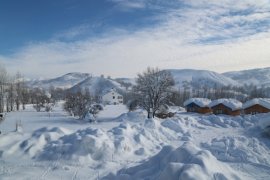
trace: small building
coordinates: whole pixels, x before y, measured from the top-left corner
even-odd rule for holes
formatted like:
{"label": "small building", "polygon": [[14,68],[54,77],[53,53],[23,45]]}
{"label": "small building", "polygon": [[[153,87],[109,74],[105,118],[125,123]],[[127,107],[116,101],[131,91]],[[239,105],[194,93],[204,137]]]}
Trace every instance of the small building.
{"label": "small building", "polygon": [[105,92],[99,97],[101,102],[104,104],[109,105],[107,104],[112,105],[123,104],[123,96],[117,92],[113,87],[112,89],[109,89],[111,90]]}
{"label": "small building", "polygon": [[218,99],[213,101],[212,101],[209,105],[212,110],[214,114],[222,114],[236,116],[241,114],[242,104],[241,102],[235,99]]}
{"label": "small building", "polygon": [[270,111],[270,98],[257,98],[253,99],[244,103],[243,108],[245,114],[252,114],[265,113],[269,113]]}
{"label": "small building", "polygon": [[209,99],[205,98],[191,98],[189,99],[184,102],[184,106],[185,106],[187,112],[194,112],[203,114],[210,113],[212,112],[211,107],[210,109],[209,105],[211,101]]}

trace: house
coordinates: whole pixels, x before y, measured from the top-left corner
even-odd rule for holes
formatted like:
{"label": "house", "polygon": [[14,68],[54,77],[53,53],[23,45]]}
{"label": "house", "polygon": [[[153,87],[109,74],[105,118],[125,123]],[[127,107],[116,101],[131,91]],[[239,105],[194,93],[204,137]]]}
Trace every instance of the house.
{"label": "house", "polygon": [[117,92],[117,91],[113,88],[109,90],[104,92],[99,98],[100,98],[100,100],[103,104],[107,104],[108,106],[108,104],[112,105],[123,104],[123,96]]}
{"label": "house", "polygon": [[185,106],[187,112],[193,112],[205,114],[207,113],[211,113],[212,111],[210,107],[209,106],[209,105],[211,101],[209,99],[205,98],[191,98],[189,99],[184,102],[184,106]]}
{"label": "house", "polygon": [[257,98],[253,99],[244,103],[243,108],[245,114],[252,114],[265,113],[269,113],[270,111],[270,98]]}
{"label": "house", "polygon": [[219,99],[212,101],[209,105],[212,110],[214,114],[224,114],[229,115],[236,116],[241,114],[242,104],[241,102],[235,99]]}

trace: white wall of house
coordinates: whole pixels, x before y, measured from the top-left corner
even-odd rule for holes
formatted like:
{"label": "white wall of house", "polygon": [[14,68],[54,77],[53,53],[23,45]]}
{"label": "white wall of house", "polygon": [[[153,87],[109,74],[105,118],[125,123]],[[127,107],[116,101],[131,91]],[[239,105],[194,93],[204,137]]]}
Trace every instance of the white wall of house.
{"label": "white wall of house", "polygon": [[123,96],[115,91],[116,90],[112,90],[102,96],[102,103],[105,104],[123,104]]}

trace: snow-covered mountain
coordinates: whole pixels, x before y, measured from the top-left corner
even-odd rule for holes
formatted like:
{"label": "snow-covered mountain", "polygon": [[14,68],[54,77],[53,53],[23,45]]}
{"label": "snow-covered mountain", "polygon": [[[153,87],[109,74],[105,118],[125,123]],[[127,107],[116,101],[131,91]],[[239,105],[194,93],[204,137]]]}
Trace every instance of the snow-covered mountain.
{"label": "snow-covered mountain", "polygon": [[[169,71],[172,75],[175,81],[175,88],[181,88],[187,87],[194,88],[203,87],[226,86],[230,85],[235,86],[240,86],[246,84],[253,84],[259,86],[263,86],[270,87],[270,68],[264,68],[260,69],[256,69],[241,71],[229,72],[221,74],[211,71],[204,70],[184,69],[168,69],[163,71]],[[136,84],[135,78],[119,78],[113,79],[95,76],[93,76],[87,73],[69,73],[62,76],[53,79],[41,80],[28,81],[28,85],[31,87],[37,87],[47,89],[51,87],[51,86],[68,89],[70,88],[73,91],[80,89],[88,88],[92,93],[97,94],[101,92],[109,89],[114,88],[121,92],[131,88],[131,84],[132,85]]]}
{"label": "snow-covered mountain", "polygon": [[247,70],[241,71],[237,71],[224,73],[222,74],[228,77],[236,81],[240,84],[244,85],[245,84],[249,85],[252,84],[258,86],[263,86],[270,87],[270,67],[266,68],[262,68]]}
{"label": "snow-covered mountain", "polygon": [[220,86],[227,86],[229,85],[238,86],[238,83],[230,78],[218,73],[211,71],[204,70],[184,69],[169,69],[165,71],[169,71],[172,75],[175,81],[176,87],[179,88],[186,86],[193,87],[198,87],[205,86],[209,87]]}
{"label": "snow-covered mountain", "polygon": [[81,89],[83,90],[87,88],[91,93],[95,94],[99,94],[105,91],[109,90],[113,88],[117,90],[119,92],[123,92],[125,89],[121,84],[116,81],[115,80],[102,77],[89,77],[74,86],[71,88],[69,89],[73,92],[75,92]]}
{"label": "snow-covered mountain", "polygon": [[82,81],[83,81],[88,78],[92,76],[91,75],[87,73],[83,73],[73,72],[74,73],[69,73],[59,77],[51,79],[43,80],[37,80],[29,81],[27,82],[28,86],[32,87],[36,87],[45,89],[49,89],[52,86],[56,88],[64,88],[62,89],[70,88]]}

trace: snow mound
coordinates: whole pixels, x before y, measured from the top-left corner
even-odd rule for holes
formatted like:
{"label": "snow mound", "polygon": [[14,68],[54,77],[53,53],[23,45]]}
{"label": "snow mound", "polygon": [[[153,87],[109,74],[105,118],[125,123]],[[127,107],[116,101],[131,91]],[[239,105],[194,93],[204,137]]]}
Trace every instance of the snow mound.
{"label": "snow mound", "polygon": [[122,104],[118,104],[120,105],[108,105],[104,106],[103,110],[98,113],[97,117],[98,121],[102,121],[111,120],[115,121],[119,120],[119,116],[120,116],[125,113],[127,113],[128,110],[126,106]]}
{"label": "snow mound", "polygon": [[168,120],[163,121],[161,124],[161,125],[170,129],[178,133],[179,132],[184,134],[185,132],[186,134],[186,130],[181,126],[179,121],[175,120],[168,119]]}
{"label": "snow mound", "polygon": [[121,115],[112,121],[116,122],[114,121],[127,122],[143,122],[145,120],[146,116],[143,112],[144,111],[137,111],[139,112],[135,111],[137,112],[129,112],[121,114]]}
{"label": "snow mound", "polygon": [[211,102],[212,101],[206,98],[191,98],[189,99],[184,102],[184,106],[186,106],[192,103],[194,103],[199,106],[202,107],[208,107]]}
{"label": "snow mound", "polygon": [[239,116],[229,116],[212,115],[208,116],[200,117],[198,120],[199,123],[206,126],[210,126],[218,128],[220,127],[225,128],[229,128],[231,127],[236,128],[240,127],[247,128],[256,125],[261,116],[260,115],[248,116],[243,116],[245,117]]}
{"label": "snow mound", "polygon": [[145,123],[132,125],[127,122],[123,122],[119,125],[107,131],[102,129],[88,128],[77,131],[71,134],[65,135],[55,141],[51,141],[47,143],[42,152],[37,155],[39,160],[57,160],[61,159],[66,160],[75,160],[81,162],[89,162],[96,161],[101,162],[121,159],[125,156],[129,156],[151,155],[161,149],[162,146],[172,140],[177,140],[179,136],[174,131],[162,126],[156,119],[146,119]]}
{"label": "snow mound", "polygon": [[229,162],[248,163],[258,163],[266,165],[270,165],[270,149],[260,141],[256,138],[249,138],[242,136],[238,137],[224,137],[220,139],[213,139],[210,144],[206,143],[202,143],[202,146],[212,152],[217,159],[223,161]]}
{"label": "snow mound", "polygon": [[31,137],[25,140],[21,143],[20,144],[20,149],[24,151],[23,152],[29,155],[30,155],[30,157],[34,158],[36,154],[42,150],[46,144],[52,141],[54,141],[58,139],[62,136],[70,133],[69,131],[63,128],[61,128],[55,127],[50,129],[46,127],[45,127],[34,131],[31,136]]}
{"label": "snow mound", "polygon": [[219,104],[222,104],[230,108],[234,111],[235,110],[241,109],[242,107],[242,103],[239,101],[238,100],[229,98],[230,99],[219,99],[212,101],[209,105],[211,108]]}
{"label": "snow mound", "polygon": [[168,179],[173,180],[186,179],[184,180],[193,179],[198,179],[202,180],[213,179],[218,179],[222,180],[227,179],[241,179],[229,166],[224,163],[217,160],[209,151],[200,149],[193,144],[188,142],[176,149],[171,146],[164,146],[160,152],[156,155],[152,157],[147,161],[137,166],[126,169],[125,168],[120,170],[115,174],[110,174],[102,179],[106,179],[115,180],[144,179],[155,180],[159,180]]}
{"label": "snow mound", "polygon": [[217,127],[227,128],[230,127],[240,127],[242,122],[245,121],[241,118],[243,117],[225,117],[221,116],[211,115],[210,116],[201,118],[198,122],[201,124],[208,126]]}
{"label": "snow mound", "polygon": [[258,125],[259,123],[260,128],[264,131],[269,135],[270,135],[270,115],[269,117],[270,113],[268,113],[266,114],[265,115],[260,117],[259,121]]}
{"label": "snow mound", "polygon": [[[4,155],[10,155],[14,154],[19,155],[24,154],[30,156],[31,158],[35,158],[36,154],[37,154],[42,151],[46,144],[50,142],[54,141],[58,139],[62,136],[71,132],[63,128],[57,128],[59,127],[50,128],[44,127],[34,131],[30,136],[30,137],[22,141],[21,140],[14,143],[8,148],[9,150],[4,152]],[[11,139],[12,143],[13,139]]]}
{"label": "snow mound", "polygon": [[54,160],[65,159],[63,160],[75,159],[77,160],[89,158],[95,160],[100,160],[106,158],[106,154],[109,155],[110,149],[113,149],[113,144],[107,139],[109,139],[106,135],[104,131],[100,129],[87,128],[83,130],[79,130],[76,132],[69,135],[66,135],[60,138],[56,141],[51,142],[47,144],[43,151],[38,155],[38,160]]}

